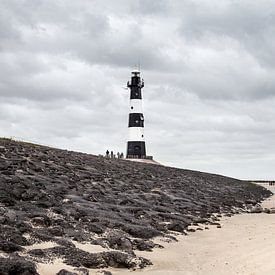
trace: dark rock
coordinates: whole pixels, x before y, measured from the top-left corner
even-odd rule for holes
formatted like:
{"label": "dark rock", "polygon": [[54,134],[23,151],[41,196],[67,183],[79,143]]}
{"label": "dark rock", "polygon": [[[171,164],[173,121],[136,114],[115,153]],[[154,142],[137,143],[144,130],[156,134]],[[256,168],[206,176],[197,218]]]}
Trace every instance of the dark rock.
{"label": "dark rock", "polygon": [[128,233],[134,237],[139,238],[149,239],[158,236],[160,233],[155,229],[150,227],[146,227],[138,225],[132,224],[126,225],[126,224],[121,226],[124,231]]}
{"label": "dark rock", "polygon": [[114,267],[117,268],[132,268],[136,266],[135,262],[133,262],[133,257],[126,253],[123,253],[115,251],[110,251],[112,252],[105,252],[103,253],[103,257],[108,266]]}
{"label": "dark rock", "polygon": [[187,228],[187,224],[186,224],[179,222],[173,222],[167,226],[168,229],[172,231],[181,232],[183,233]]}
{"label": "dark rock", "polygon": [[193,228],[189,228],[185,231],[191,232],[195,232],[197,230]]}
{"label": "dark rock", "polygon": [[269,214],[271,213],[271,209],[267,208],[264,208],[263,212]]}
{"label": "dark rock", "polygon": [[97,272],[100,273],[103,275],[111,275],[113,274],[109,271],[102,270],[102,271]]}
{"label": "dark rock", "polygon": [[36,270],[35,264],[20,257],[4,258],[0,257],[0,274],[3,275],[39,275]]}
{"label": "dark rock", "polygon": [[262,213],[263,212],[263,208],[259,205],[255,205],[257,206],[252,207],[250,211],[250,213]]}
{"label": "dark rock", "polygon": [[78,272],[79,275],[89,275],[89,270],[85,268],[75,268],[74,270]]}
{"label": "dark rock", "polygon": [[256,205],[257,203],[257,201],[253,199],[247,199],[246,201],[245,199],[245,204],[247,204]]}
{"label": "dark rock", "polygon": [[56,256],[65,258],[64,262],[69,265],[75,266],[76,267],[95,268],[102,268],[107,267],[107,265],[103,256],[102,253],[89,253],[85,251],[76,248],[70,247],[55,247],[47,250],[52,254]]}
{"label": "dark rock", "polygon": [[151,241],[147,241],[140,239],[136,239],[132,241],[133,243],[134,250],[135,249],[142,251],[152,251],[153,248],[158,247],[160,248],[160,246]]}
{"label": "dark rock", "polygon": [[28,245],[29,243],[28,241],[18,229],[14,227],[14,228],[10,226],[6,226],[0,225],[0,240],[11,242],[17,245],[24,246],[24,245]]}
{"label": "dark rock", "polygon": [[54,236],[59,236],[57,237],[63,236],[64,232],[63,228],[60,226],[55,226],[53,227],[48,229],[50,233]]}
{"label": "dark rock", "polygon": [[0,241],[0,250],[1,250],[7,253],[11,253],[17,251],[21,251],[24,249],[19,245],[9,241]]}
{"label": "dark rock", "polygon": [[210,222],[211,225],[214,225],[219,226],[221,224],[217,222]]}
{"label": "dark rock", "polygon": [[89,231],[99,234],[100,234],[104,233],[105,229],[104,226],[99,225],[101,224],[92,223],[88,225],[88,227]]}
{"label": "dark rock", "polygon": [[36,226],[48,226],[47,222],[45,218],[46,217],[35,217],[32,219],[32,223]]}
{"label": "dark rock", "polygon": [[119,231],[112,231],[114,232],[109,232],[109,233],[106,237],[109,247],[118,250],[120,250],[129,252],[133,250],[132,244],[130,239],[124,235],[126,234]]}
{"label": "dark rock", "polygon": [[60,270],[56,275],[79,275],[77,273],[71,272],[64,269]]}
{"label": "dark rock", "polygon": [[38,240],[38,241],[42,241],[45,242],[53,240],[53,237],[47,228],[35,228],[31,233],[32,237]]}

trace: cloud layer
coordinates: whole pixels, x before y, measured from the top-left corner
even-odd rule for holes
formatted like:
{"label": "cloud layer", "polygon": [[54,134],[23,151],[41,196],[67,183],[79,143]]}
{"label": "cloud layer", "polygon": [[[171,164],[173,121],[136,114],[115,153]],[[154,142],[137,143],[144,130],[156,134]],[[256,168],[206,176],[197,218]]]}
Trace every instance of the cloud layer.
{"label": "cloud layer", "polygon": [[134,66],[139,63],[145,80],[144,99],[147,150],[160,162],[179,167],[201,170],[242,178],[275,178],[274,166],[275,162],[275,80],[274,75],[275,57],[275,15],[275,1],[223,0],[204,1],[178,0],[101,1],[29,0],[2,0],[0,7],[0,136],[11,136],[64,148],[99,154],[106,150],[125,151],[127,135],[127,115],[129,94],[124,88]]}

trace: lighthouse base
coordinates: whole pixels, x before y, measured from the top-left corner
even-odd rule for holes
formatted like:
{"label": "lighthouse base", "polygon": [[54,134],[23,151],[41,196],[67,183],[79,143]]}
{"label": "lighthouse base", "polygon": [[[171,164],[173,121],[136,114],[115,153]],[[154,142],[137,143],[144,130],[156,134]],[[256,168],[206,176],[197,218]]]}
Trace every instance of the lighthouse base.
{"label": "lighthouse base", "polygon": [[144,159],[147,160],[145,159],[149,160],[153,160],[153,156],[138,155],[127,155],[126,158],[129,159]]}
{"label": "lighthouse base", "polygon": [[128,141],[127,146],[127,153],[126,158],[135,158],[144,159],[146,158],[146,154],[145,143],[144,141]]}
{"label": "lighthouse base", "polygon": [[162,165],[160,163],[152,159],[154,158],[152,156],[150,160],[150,158],[143,159],[139,158],[126,158],[125,160],[136,162],[148,164]]}

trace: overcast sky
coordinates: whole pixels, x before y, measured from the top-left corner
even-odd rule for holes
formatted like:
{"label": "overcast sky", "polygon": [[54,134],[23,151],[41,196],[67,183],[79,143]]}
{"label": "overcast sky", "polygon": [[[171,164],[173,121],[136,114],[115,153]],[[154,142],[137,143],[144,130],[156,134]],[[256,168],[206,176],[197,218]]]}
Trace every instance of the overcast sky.
{"label": "overcast sky", "polygon": [[146,82],[143,91],[147,153],[163,164],[179,167],[216,173],[244,179],[258,178],[275,180],[275,0],[270,0],[86,0],[0,0],[0,136],[19,138],[57,147],[103,155],[106,149],[126,152],[129,92],[125,88],[132,69],[140,62],[142,76]]}

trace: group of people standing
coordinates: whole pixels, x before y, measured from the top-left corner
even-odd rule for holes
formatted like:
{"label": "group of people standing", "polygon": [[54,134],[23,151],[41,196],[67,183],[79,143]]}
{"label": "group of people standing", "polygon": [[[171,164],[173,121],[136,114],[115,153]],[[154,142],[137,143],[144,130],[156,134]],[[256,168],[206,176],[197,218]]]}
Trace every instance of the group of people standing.
{"label": "group of people standing", "polygon": [[109,152],[109,150],[107,150],[106,153],[105,157],[108,158],[113,158],[111,159],[116,158],[120,159],[124,158],[124,154],[119,152],[118,151],[115,155],[113,151]]}

